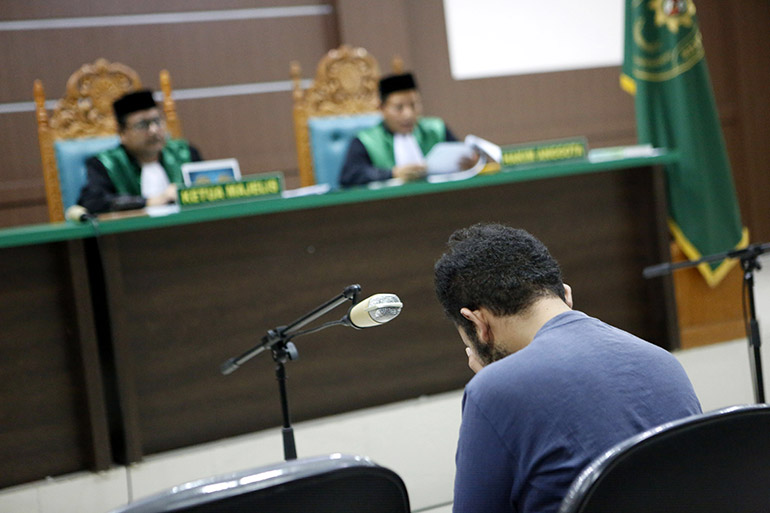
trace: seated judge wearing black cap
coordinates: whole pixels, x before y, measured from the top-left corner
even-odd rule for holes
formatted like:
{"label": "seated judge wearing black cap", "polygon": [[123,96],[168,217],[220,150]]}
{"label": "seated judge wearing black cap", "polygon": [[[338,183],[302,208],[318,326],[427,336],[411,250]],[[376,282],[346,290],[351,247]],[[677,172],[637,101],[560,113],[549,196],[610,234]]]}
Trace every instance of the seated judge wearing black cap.
{"label": "seated judge wearing black cap", "polygon": [[176,202],[176,186],[183,183],[181,164],[202,159],[197,150],[184,140],[168,138],[165,121],[160,110],[154,100],[151,91],[145,90],[126,94],[113,103],[121,144],[116,148],[102,152],[86,161],[87,182],[81,191],[78,203],[92,213],[132,209],[168,204]]}
{"label": "seated judge wearing black cap", "polygon": [[[351,142],[340,176],[340,183],[343,187],[396,178],[407,181],[421,178],[426,175],[424,156],[439,142],[456,141],[455,137],[442,120],[435,117],[421,117],[422,107],[420,97],[415,80],[411,73],[383,77],[379,82],[380,108],[383,118],[383,122],[373,127],[363,130]],[[472,166],[475,162],[471,160],[460,164],[466,169]]]}

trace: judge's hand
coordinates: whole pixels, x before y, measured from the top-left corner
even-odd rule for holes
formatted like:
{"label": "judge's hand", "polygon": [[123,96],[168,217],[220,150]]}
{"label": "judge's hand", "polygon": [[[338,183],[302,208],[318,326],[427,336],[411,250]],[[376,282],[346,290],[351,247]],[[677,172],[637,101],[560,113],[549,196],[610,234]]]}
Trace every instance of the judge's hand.
{"label": "judge's hand", "polygon": [[476,165],[480,157],[478,152],[474,151],[471,157],[463,157],[460,159],[459,166],[461,170],[467,170],[471,168]]}
{"label": "judge's hand", "polygon": [[478,373],[484,366],[478,358],[475,353],[470,347],[466,347],[466,353],[468,357],[468,365],[474,373]]}
{"label": "judge's hand", "polygon": [[146,206],[159,206],[168,204],[172,204],[176,202],[177,194],[177,185],[173,183],[166,188],[162,194],[146,199]]}
{"label": "judge's hand", "polygon": [[412,181],[426,176],[427,172],[427,167],[423,164],[410,164],[408,165],[397,166],[392,169],[392,177],[401,179],[405,181]]}

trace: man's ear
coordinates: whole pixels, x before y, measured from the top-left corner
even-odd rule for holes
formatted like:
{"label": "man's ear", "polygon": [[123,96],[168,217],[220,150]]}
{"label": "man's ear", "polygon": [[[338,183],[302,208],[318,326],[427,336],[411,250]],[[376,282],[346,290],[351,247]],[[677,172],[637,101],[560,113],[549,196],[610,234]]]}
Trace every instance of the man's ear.
{"label": "man's ear", "polygon": [[487,343],[492,341],[492,334],[488,320],[484,311],[479,309],[471,311],[469,308],[463,307],[460,311],[461,315],[474,324],[476,331],[477,338],[483,342]]}
{"label": "man's ear", "polygon": [[564,285],[563,283],[565,294],[565,302],[569,307],[571,310],[573,307],[573,303],[572,290],[570,286],[565,283]]}

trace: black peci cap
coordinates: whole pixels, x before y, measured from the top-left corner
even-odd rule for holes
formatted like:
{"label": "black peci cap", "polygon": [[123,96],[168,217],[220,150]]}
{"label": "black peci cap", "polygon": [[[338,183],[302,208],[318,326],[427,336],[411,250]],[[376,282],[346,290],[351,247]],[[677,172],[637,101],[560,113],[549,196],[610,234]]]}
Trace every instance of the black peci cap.
{"label": "black peci cap", "polygon": [[416,81],[411,73],[404,73],[406,74],[391,75],[382,78],[379,83],[379,90],[381,101],[384,102],[389,94],[400,91],[411,90],[417,89]]}
{"label": "black peci cap", "polygon": [[113,108],[116,118],[121,119],[134,112],[158,107],[153,97],[153,93],[149,90],[141,90],[125,94],[113,103]]}

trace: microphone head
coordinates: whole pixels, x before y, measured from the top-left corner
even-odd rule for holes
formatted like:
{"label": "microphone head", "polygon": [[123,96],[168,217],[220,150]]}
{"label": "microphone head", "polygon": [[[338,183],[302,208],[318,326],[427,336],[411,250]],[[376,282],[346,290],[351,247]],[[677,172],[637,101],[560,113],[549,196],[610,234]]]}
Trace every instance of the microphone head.
{"label": "microphone head", "polygon": [[377,326],[388,322],[398,316],[402,309],[403,305],[399,298],[395,294],[389,293],[383,293],[370,296],[352,307],[347,316],[350,323],[353,327],[362,328]]}

